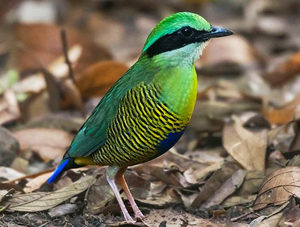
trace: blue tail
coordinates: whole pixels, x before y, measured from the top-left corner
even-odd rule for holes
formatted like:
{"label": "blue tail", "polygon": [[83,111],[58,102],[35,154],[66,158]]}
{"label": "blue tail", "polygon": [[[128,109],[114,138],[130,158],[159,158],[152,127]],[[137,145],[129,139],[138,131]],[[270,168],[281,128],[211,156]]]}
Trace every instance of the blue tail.
{"label": "blue tail", "polygon": [[71,158],[66,158],[68,159],[63,160],[57,167],[51,176],[48,180],[47,182],[50,183],[54,182],[59,175],[63,173],[63,170],[65,170],[65,168],[68,163],[70,159]]}

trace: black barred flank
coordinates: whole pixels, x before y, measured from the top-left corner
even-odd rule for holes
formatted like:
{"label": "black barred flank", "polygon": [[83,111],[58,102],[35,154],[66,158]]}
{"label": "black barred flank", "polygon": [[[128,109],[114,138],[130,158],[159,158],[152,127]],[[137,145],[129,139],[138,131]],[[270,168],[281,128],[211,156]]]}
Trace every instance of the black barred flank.
{"label": "black barred flank", "polygon": [[165,104],[159,100],[159,89],[153,85],[147,85],[142,84],[128,91],[127,95],[122,99],[118,110],[114,118],[107,131],[107,142],[96,152],[94,152],[92,156],[95,162],[104,165],[112,165],[125,166],[137,164],[145,161],[150,160],[158,155],[158,151],[157,148],[162,141],[168,137],[169,133],[174,132],[179,132],[184,129],[188,122],[188,119],[183,119],[169,109],[166,104]]}

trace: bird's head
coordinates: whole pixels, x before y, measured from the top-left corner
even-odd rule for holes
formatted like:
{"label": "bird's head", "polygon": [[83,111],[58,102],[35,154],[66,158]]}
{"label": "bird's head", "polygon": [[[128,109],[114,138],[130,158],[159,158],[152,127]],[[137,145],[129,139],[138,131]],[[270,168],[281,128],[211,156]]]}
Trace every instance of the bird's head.
{"label": "bird's head", "polygon": [[202,17],[197,14],[186,12],[179,12],[163,19],[151,32],[147,39],[143,49],[143,55],[146,57],[157,60],[158,62],[165,61],[170,63],[177,64],[184,62],[189,64],[192,63],[199,58],[208,40],[212,38],[227,36],[233,34],[232,32],[224,28],[216,27],[211,25]]}

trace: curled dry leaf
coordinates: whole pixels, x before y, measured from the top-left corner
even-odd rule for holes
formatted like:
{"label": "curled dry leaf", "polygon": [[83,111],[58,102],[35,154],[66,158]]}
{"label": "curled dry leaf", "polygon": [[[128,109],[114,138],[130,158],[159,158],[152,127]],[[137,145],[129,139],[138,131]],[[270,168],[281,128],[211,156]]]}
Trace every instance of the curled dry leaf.
{"label": "curled dry leaf", "polygon": [[281,108],[277,109],[273,108],[264,107],[263,111],[264,115],[269,122],[273,124],[284,124],[288,123],[296,118],[296,109],[300,107],[300,93],[297,95],[296,95],[294,99],[290,102]]}
{"label": "curled dry leaf", "polygon": [[7,211],[35,212],[40,211],[47,210],[52,208],[63,202],[84,191],[91,186],[95,182],[95,178],[91,176],[86,176],[73,183],[59,190],[52,192],[39,192],[24,194],[14,194],[11,198],[6,201],[4,205],[8,206]]}
{"label": "curled dry leaf", "polygon": [[278,127],[277,127],[273,129],[268,132],[268,145],[272,144],[275,149],[280,151],[282,153],[290,152],[289,151],[293,143],[297,138],[295,136],[297,130],[297,126],[298,122],[291,122]]}
{"label": "curled dry leaf", "polygon": [[[27,70],[40,68],[42,63],[45,67],[51,62],[58,58],[62,53],[62,44],[60,36],[61,27],[54,24],[39,24],[18,24],[15,28],[14,33],[17,41],[19,41],[23,46],[15,53],[14,57],[21,72]],[[111,59],[111,54],[104,48],[97,46],[90,38],[90,36],[83,35],[80,31],[74,28],[66,27],[68,46],[72,46],[78,44],[81,46],[83,51],[81,56],[75,69],[76,72],[80,72],[88,66],[100,60]]]}
{"label": "curled dry leaf", "polygon": [[170,208],[166,209],[152,209],[150,213],[146,216],[145,220],[144,220],[147,225],[152,226],[208,226],[212,227],[223,226],[221,223],[215,223],[207,219],[203,219],[189,213],[184,212],[175,210]]}
{"label": "curled dry leaf", "polygon": [[286,82],[297,76],[300,72],[300,52],[297,52],[297,53],[293,55],[288,59],[272,71],[267,73],[263,76],[265,80],[269,82],[271,85],[276,86],[281,85]]}
{"label": "curled dry leaf", "polygon": [[50,217],[54,218],[55,217],[59,217],[76,212],[76,211],[78,208],[79,207],[75,204],[69,203],[65,203],[67,204],[63,204],[58,206],[51,209],[48,213],[50,216]]}
{"label": "curled dry leaf", "polygon": [[265,207],[270,204],[279,205],[286,202],[291,196],[300,197],[300,167],[287,167],[275,171],[269,176],[265,180],[260,190],[254,203],[254,209],[261,209]]}
{"label": "curled dry leaf", "polygon": [[87,202],[87,205],[85,209],[89,212],[93,214],[98,214],[104,211],[109,202],[113,201],[115,198],[114,194],[107,182],[106,178],[104,173],[103,175],[99,177],[95,183],[91,186],[87,192],[85,197]]}
{"label": "curled dry leaf", "polygon": [[26,193],[28,193],[36,190],[40,188],[42,184],[44,184],[46,181],[52,174],[52,172],[47,172],[49,173],[45,173],[34,178],[30,180],[29,181],[25,186],[24,191]]}
{"label": "curled dry leaf", "polygon": [[[14,90],[18,92],[38,93],[45,89],[46,87],[46,82],[42,73],[38,73],[29,76],[23,79],[16,83],[13,87]],[[61,56],[60,56],[54,60],[51,64],[47,64],[47,70],[58,79],[66,78],[68,74],[68,67],[65,63],[65,61],[64,57],[61,52]],[[74,45],[69,49],[68,54],[71,63],[75,63],[79,58],[82,54],[82,47],[78,45]]]}
{"label": "curled dry leaf", "polygon": [[23,177],[25,174],[8,167],[0,167],[0,176],[1,178],[5,178],[9,180],[11,180],[21,177]]}
{"label": "curled dry leaf", "polygon": [[0,98],[0,125],[13,121],[19,118],[20,116],[20,112],[18,103],[14,92],[10,89],[9,89],[7,90],[6,90],[3,96],[3,97]]}
{"label": "curled dry leaf", "polygon": [[33,128],[29,129],[25,129],[13,132],[13,135],[19,140],[21,149],[23,150],[28,149],[35,151],[46,161],[52,160],[60,157],[64,154],[65,150],[70,144],[73,138],[71,134],[62,130],[57,129],[37,128]]}
{"label": "curled dry leaf", "polygon": [[[202,72],[212,72],[217,74],[226,72],[231,73],[239,72],[243,67],[256,65],[258,61],[258,55],[256,50],[249,43],[246,39],[237,35],[233,35],[235,36],[230,36],[219,39],[214,39],[210,41],[210,45],[207,46],[203,52],[203,56],[202,56],[200,61],[204,68],[199,69]],[[220,67],[215,67],[217,65]]]}
{"label": "curled dry leaf", "polygon": [[227,197],[233,193],[240,187],[244,180],[246,173],[244,170],[240,169],[239,169],[228,179],[224,182],[220,188],[214,193],[214,195],[207,199],[205,203],[202,204],[200,208],[208,208],[212,206],[221,204]]}
{"label": "curled dry leaf", "polygon": [[122,63],[114,61],[102,61],[88,67],[77,80],[78,87],[81,93],[84,98],[99,96],[103,96],[114,83],[128,70],[128,66]]}
{"label": "curled dry leaf", "polygon": [[19,150],[19,144],[15,137],[14,137],[10,131],[3,127],[0,127],[0,166],[10,166],[13,161],[16,157]]}
{"label": "curled dry leaf", "polygon": [[226,162],[222,167],[222,168],[213,173],[213,175],[208,179],[203,187],[202,187],[200,192],[193,202],[191,206],[194,208],[198,208],[208,199],[215,194],[227,179],[230,179],[233,173],[237,171],[240,167],[235,163],[231,162]]}
{"label": "curled dry leaf", "polygon": [[223,144],[228,153],[239,163],[247,170],[264,170],[265,166],[265,159],[267,144],[267,130],[262,130],[258,132],[252,132],[244,128],[240,119],[234,116],[234,124],[228,124],[224,127],[223,134]]}

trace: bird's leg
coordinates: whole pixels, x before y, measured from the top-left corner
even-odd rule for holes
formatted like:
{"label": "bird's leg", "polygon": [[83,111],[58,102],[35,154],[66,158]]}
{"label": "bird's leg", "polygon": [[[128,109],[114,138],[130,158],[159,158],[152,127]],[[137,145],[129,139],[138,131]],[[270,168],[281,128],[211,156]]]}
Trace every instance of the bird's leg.
{"label": "bird's leg", "polygon": [[109,166],[106,171],[106,176],[107,180],[115,195],[120,207],[124,217],[126,221],[133,222],[135,222],[134,221],[128,212],[124,203],[125,202],[123,202],[118,189],[116,185],[115,180],[119,171],[120,171],[120,168],[115,166]]}
{"label": "bird's leg", "polygon": [[126,168],[121,170],[117,173],[116,178],[117,183],[119,183],[122,187],[127,197],[134,212],[136,220],[137,219],[143,219],[144,217],[144,216],[140,210],[135,202],[135,201],[129,189],[124,177],[124,172],[126,169]]}

